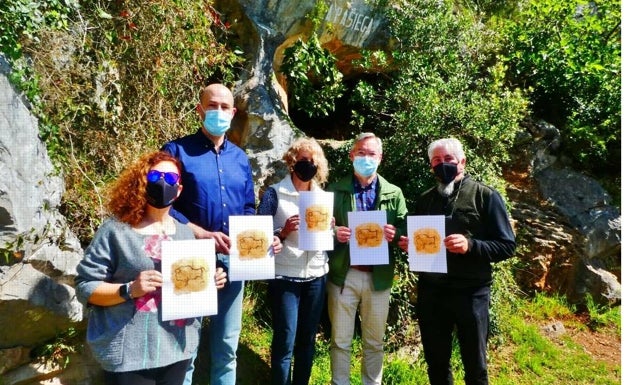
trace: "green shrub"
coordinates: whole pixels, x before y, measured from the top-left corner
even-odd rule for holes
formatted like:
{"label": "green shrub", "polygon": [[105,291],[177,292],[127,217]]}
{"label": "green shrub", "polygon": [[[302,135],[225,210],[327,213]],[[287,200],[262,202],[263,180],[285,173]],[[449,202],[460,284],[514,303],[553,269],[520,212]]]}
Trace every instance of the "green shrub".
{"label": "green shrub", "polygon": [[329,115],[335,108],[335,101],[342,96],[345,88],[342,82],[342,75],[335,65],[336,58],[326,49],[322,48],[317,35],[313,34],[306,43],[300,39],[284,51],[284,59],[280,69],[287,79],[290,98],[293,106],[312,117]]}
{"label": "green shrub", "polygon": [[[434,0],[417,0],[386,9],[394,48],[385,65],[387,76],[362,79],[356,87],[352,101],[355,123],[361,131],[371,130],[386,138],[381,173],[399,185],[406,194],[409,209],[417,197],[417,193],[433,184],[426,151],[428,143],[440,137],[455,136],[464,143],[468,160],[468,171],[477,177],[495,186],[502,192],[501,167],[510,158],[509,149],[521,127],[520,122],[526,115],[527,101],[520,90],[512,90],[505,86],[506,69],[497,56],[500,38],[496,31],[487,28],[473,13],[454,10],[448,3]],[[377,67],[382,65],[377,59]],[[366,66],[370,60],[364,60]]]}
{"label": "green shrub", "polygon": [[22,48],[22,42],[24,38],[36,40],[40,30],[45,29],[57,29],[66,30],[68,26],[70,17],[78,7],[77,1],[73,0],[6,0],[0,3],[0,51],[11,61],[17,60],[21,58],[23,53]]}
{"label": "green shrub", "polygon": [[229,23],[221,19],[211,6],[211,1],[142,1],[130,2],[102,2],[84,1],[67,22],[67,30],[52,30],[43,27],[35,39],[22,39],[23,51],[29,55],[32,65],[26,68],[37,75],[42,110],[36,115],[45,123],[41,132],[53,160],[63,171],[66,184],[63,212],[83,243],[88,243],[103,214],[103,187],[136,157],[145,152],[157,149],[167,140],[195,131],[199,125],[195,110],[201,86],[217,81],[232,86],[242,61],[239,51],[226,45]]}
{"label": "green shrub", "polygon": [[568,154],[576,166],[598,175],[612,175],[620,168],[621,128],[621,103],[619,99],[621,82],[621,47],[620,34],[621,24],[620,0],[584,1],[532,0],[525,1],[517,17],[509,21],[505,29],[506,61],[509,65],[511,80],[519,87],[532,90],[533,114],[554,124],[560,129],[563,140],[563,151]]}

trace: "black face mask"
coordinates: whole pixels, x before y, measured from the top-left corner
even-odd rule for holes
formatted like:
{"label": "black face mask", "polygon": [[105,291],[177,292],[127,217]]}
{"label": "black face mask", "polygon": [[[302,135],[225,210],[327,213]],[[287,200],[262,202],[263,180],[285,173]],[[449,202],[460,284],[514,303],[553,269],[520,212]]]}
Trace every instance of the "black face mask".
{"label": "black face mask", "polygon": [[147,201],[150,205],[156,208],[164,208],[170,206],[177,197],[179,184],[177,183],[173,185],[168,184],[162,177],[158,181],[154,182],[148,182],[146,187]]}
{"label": "black face mask", "polygon": [[434,174],[440,182],[446,185],[452,182],[455,178],[458,172],[457,167],[458,165],[454,163],[440,163],[433,168]]}
{"label": "black face mask", "polygon": [[301,160],[296,162],[293,168],[295,174],[301,181],[305,182],[309,181],[314,178],[317,172],[318,167],[310,161],[305,160]]}

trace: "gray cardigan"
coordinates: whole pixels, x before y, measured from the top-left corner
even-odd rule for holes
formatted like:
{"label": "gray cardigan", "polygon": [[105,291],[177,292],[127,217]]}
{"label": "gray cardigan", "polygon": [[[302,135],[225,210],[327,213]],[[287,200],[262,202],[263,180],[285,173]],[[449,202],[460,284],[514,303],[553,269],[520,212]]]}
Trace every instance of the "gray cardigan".
{"label": "gray cardigan", "polygon": [[[174,321],[161,322],[160,291],[116,305],[105,307],[87,304],[88,299],[102,282],[121,283],[132,281],[141,271],[160,268],[160,241],[165,235],[146,235],[138,233],[127,224],[114,219],[108,219],[100,226],[86,252],[84,258],[77,267],[76,290],[78,299],[87,306],[88,312],[87,342],[97,360],[104,370],[115,372],[132,371],[166,366],[190,358],[197,349],[199,340],[200,320],[196,318]],[[195,239],[191,230],[188,226],[176,222],[176,233],[167,236],[173,240]]]}

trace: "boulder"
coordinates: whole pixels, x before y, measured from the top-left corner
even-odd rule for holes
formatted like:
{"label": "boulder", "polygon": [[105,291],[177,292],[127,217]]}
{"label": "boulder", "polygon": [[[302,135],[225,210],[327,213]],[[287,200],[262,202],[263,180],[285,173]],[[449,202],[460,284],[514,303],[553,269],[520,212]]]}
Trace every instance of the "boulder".
{"label": "boulder", "polygon": [[596,180],[581,174],[567,167],[560,167],[554,165],[540,171],[535,175],[542,197],[552,204],[556,209],[579,234],[579,243],[582,249],[578,257],[575,272],[574,285],[568,288],[567,293],[572,302],[583,302],[587,294],[597,303],[605,305],[619,304],[621,300],[621,284],[616,275],[620,269],[619,257],[621,250],[621,215],[618,209],[611,205],[612,199]]}
{"label": "boulder", "polygon": [[526,289],[565,294],[572,303],[584,303],[588,294],[592,300],[602,305],[612,305],[621,303],[621,283],[619,278],[621,267],[621,215],[618,208],[611,205],[612,199],[597,181],[566,166],[566,162],[561,160],[558,152],[560,140],[559,131],[553,126],[544,121],[526,125],[533,142],[524,139],[522,149],[513,152],[518,155],[514,173],[509,173],[506,177],[511,183],[507,192],[513,203],[512,215],[521,234],[522,242],[529,250],[521,254],[527,263],[525,269],[518,272],[519,283]]}
{"label": "boulder", "polygon": [[82,257],[82,251],[78,239],[69,230],[65,219],[58,211],[64,189],[64,179],[54,168],[40,139],[37,121],[31,115],[27,105],[9,83],[5,73],[9,67],[0,56],[0,153],[0,324],[5,326],[0,329],[0,357],[7,357],[2,360],[2,371],[7,372],[24,362],[24,352],[56,337],[71,327],[83,327],[83,307],[76,299],[73,284],[76,266]]}

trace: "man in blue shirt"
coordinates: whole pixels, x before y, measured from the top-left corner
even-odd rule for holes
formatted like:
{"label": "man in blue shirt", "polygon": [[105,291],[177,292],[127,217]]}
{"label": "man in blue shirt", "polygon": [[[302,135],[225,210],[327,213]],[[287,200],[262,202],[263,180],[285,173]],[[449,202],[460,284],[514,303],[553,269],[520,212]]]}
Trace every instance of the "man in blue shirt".
{"label": "man in blue shirt", "polygon": [[[229,234],[229,215],[255,215],[255,196],[251,169],[248,157],[243,150],[228,140],[225,134],[236,111],[232,92],[222,84],[211,84],[203,89],[196,109],[203,123],[201,128],[196,133],[165,143],[163,149],[179,159],[183,166],[182,177],[184,188],[180,196],[173,206],[172,215],[190,226],[198,239],[207,238],[215,240],[218,262],[226,271],[229,266],[230,239]],[[210,385],[234,385],[236,381],[236,353],[241,327],[243,292],[244,283],[240,281],[232,282],[228,280],[226,286],[218,292],[218,314],[211,317],[209,329],[210,345]],[[193,367],[191,366],[184,384],[191,384]]]}

